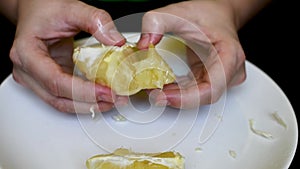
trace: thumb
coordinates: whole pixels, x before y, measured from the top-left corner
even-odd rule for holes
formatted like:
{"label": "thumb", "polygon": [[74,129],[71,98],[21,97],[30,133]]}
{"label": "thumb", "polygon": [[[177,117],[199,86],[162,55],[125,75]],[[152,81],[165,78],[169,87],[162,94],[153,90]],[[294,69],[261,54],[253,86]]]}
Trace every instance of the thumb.
{"label": "thumb", "polygon": [[71,17],[70,22],[72,23],[70,24],[78,28],[91,34],[99,41],[107,45],[115,45],[120,46],[124,44],[126,40],[125,39],[118,31],[114,24],[110,15],[104,10],[96,8],[92,6],[87,5],[79,1],[75,8],[72,8],[72,11],[73,15],[67,15]]}
{"label": "thumb", "polygon": [[143,17],[142,24],[142,33],[140,38],[138,42],[138,48],[142,49],[147,48],[148,48],[149,44],[155,44],[159,43],[165,32],[171,32],[176,33],[177,28],[176,28],[181,20],[180,18],[174,15],[167,13],[156,11],[151,11],[146,13]]}

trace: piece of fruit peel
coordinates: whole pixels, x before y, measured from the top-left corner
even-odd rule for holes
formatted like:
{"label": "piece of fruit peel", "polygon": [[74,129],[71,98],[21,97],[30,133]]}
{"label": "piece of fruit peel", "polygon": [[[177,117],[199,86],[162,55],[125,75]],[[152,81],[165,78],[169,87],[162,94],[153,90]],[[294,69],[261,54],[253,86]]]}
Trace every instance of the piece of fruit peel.
{"label": "piece of fruit peel", "polygon": [[176,78],[172,70],[155,49],[154,45],[150,45],[147,50],[140,50],[135,46],[127,44],[121,47],[115,47],[100,45],[93,45],[82,47],[78,47],[74,49],[73,60],[77,67],[84,75],[87,79],[108,87],[112,88],[117,95],[132,95],[143,89],[149,89],[162,88],[166,84],[173,83]]}
{"label": "piece of fruit peel", "polygon": [[279,115],[277,112],[277,111],[273,113],[272,112],[272,116],[276,122],[282,126],[286,129],[287,129],[287,125],[284,121]]}
{"label": "piece of fruit peel", "polygon": [[268,139],[272,139],[273,137],[271,133],[264,131],[256,129],[255,130],[254,123],[254,119],[250,119],[249,121],[249,125],[252,132],[255,134]]}

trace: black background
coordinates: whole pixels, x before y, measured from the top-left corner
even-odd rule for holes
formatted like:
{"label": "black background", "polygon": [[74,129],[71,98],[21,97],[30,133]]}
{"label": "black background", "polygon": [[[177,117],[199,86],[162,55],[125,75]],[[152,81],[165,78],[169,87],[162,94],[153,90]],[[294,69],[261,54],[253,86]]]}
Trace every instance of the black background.
{"label": "black background", "polygon": [[[299,109],[296,96],[299,95],[299,91],[298,87],[299,81],[299,65],[296,59],[299,58],[299,53],[297,49],[299,49],[299,29],[296,28],[297,21],[299,25],[299,16],[297,19],[297,10],[295,10],[296,5],[287,0],[286,1],[275,0],[270,4],[251,20],[239,31],[240,40],[247,56],[247,60],[253,63],[270,76],[275,81],[288,97],[294,109],[296,116]],[[11,73],[12,68],[12,64],[9,59],[9,50],[12,44],[14,36],[15,26],[8,21],[2,16],[0,16],[0,83]],[[112,16],[115,19],[130,13],[143,12],[150,8],[156,8],[155,3],[140,5],[139,8],[132,8],[136,6],[131,3],[124,3],[120,5],[112,4],[108,3],[104,4],[94,4],[91,2],[87,2],[93,5],[102,6],[102,8],[107,10]],[[297,158],[297,153],[291,165],[292,169],[296,168]],[[161,3],[170,3],[166,1],[160,1],[160,5],[165,5]],[[84,34],[79,34],[78,36],[84,36]]]}

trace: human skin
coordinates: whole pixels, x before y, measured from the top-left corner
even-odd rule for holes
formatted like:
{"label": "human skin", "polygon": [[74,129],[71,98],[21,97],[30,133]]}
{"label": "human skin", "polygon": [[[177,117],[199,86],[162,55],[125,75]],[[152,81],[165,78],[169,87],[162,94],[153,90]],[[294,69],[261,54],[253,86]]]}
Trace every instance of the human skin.
{"label": "human skin", "polygon": [[178,108],[194,108],[200,105],[210,104],[216,102],[228,88],[242,83],[246,79],[245,64],[246,57],[240,43],[237,32],[247,21],[267,4],[270,0],[263,1],[259,0],[197,0],[178,3],[150,11],[143,16],[142,34],[138,46],[140,48],[147,48],[150,43],[155,44],[159,43],[164,33],[171,32],[182,38],[193,45],[204,46],[208,46],[210,52],[208,57],[204,60],[203,56],[192,49],[188,51],[188,58],[191,71],[190,75],[179,79],[177,84],[168,85],[161,90],[151,95],[154,102],[158,105],[166,105]]}
{"label": "human skin", "polygon": [[95,111],[105,111],[109,110],[116,104],[122,104],[123,97],[117,96],[108,88],[80,78],[72,76],[73,68],[72,56],[73,46],[72,37],[76,35],[79,31],[85,31],[93,35],[101,42],[108,45],[121,45],[125,43],[125,39],[116,29],[109,14],[105,11],[74,0],[55,0],[51,1],[43,0],[19,0],[16,4],[7,6],[15,6],[16,12],[7,13],[6,16],[15,21],[17,26],[16,30],[15,39],[10,53],[10,57],[14,65],[13,70],[13,77],[17,82],[30,89],[46,102],[58,110],[64,112],[88,112],[93,105]]}
{"label": "human skin", "polygon": [[[85,31],[93,35],[101,42],[108,45],[116,45],[120,46],[125,43],[125,39],[121,36],[115,27],[110,16],[106,11],[96,8],[75,0],[16,0],[8,1],[0,0],[2,13],[17,25],[14,43],[11,50],[10,57],[14,65],[13,76],[16,81],[34,92],[47,103],[62,112],[88,112],[92,106],[98,111],[104,112],[113,108],[115,104],[126,104],[126,97],[116,96],[109,88],[72,76],[73,64],[71,57],[73,46],[72,38],[80,31]],[[157,44],[165,32],[173,32],[186,40],[196,44],[213,44],[213,50],[205,63],[200,59],[191,59],[198,54],[192,51],[189,62],[195,82],[180,84],[182,83],[168,85],[152,96],[157,105],[167,105],[178,108],[191,108],[216,102],[227,89],[244,81],[246,77],[245,68],[245,55],[239,41],[237,34],[238,29],[262,8],[269,0],[196,0],[174,4],[148,12],[144,15],[142,29],[143,33],[138,43],[138,48],[146,48],[151,43]],[[190,28],[189,24],[177,24],[176,20],[169,17],[174,16],[187,23],[191,23],[195,26]]]}

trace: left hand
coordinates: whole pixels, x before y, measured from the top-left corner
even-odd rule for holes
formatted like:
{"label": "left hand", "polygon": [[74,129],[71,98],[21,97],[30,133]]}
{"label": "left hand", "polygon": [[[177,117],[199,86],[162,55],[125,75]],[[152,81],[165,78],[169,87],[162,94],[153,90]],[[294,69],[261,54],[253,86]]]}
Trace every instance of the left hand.
{"label": "left hand", "polygon": [[16,81],[22,85],[30,89],[38,96],[47,103],[62,112],[68,112],[73,113],[78,112],[87,113],[91,107],[95,107],[95,111],[107,111],[113,108],[115,104],[126,101],[126,98],[117,96],[108,87],[89,81],[87,81],[73,75],[73,69],[72,54],[73,48],[72,39],[79,31],[84,31],[94,35],[100,42],[109,45],[121,45],[125,43],[124,37],[117,31],[109,14],[105,11],[88,5],[76,0],[54,0],[50,1],[44,0],[18,0],[18,17],[17,28],[13,45],[10,53],[10,57],[14,65],[13,70],[13,76]]}

